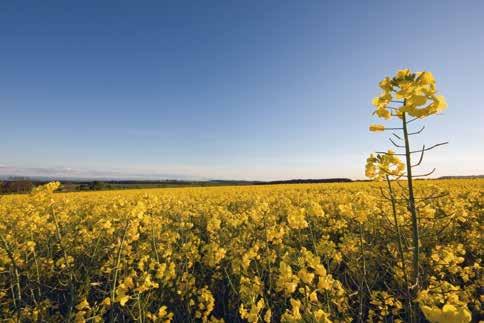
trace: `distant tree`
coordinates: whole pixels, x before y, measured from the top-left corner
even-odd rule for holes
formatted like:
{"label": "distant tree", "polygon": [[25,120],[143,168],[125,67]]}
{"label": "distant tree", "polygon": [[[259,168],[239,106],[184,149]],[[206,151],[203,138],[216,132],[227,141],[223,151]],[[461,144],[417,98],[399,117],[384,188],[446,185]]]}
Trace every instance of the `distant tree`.
{"label": "distant tree", "polygon": [[101,181],[94,181],[89,184],[89,189],[92,190],[101,190],[110,189],[111,187],[111,185],[109,185]]}
{"label": "distant tree", "polygon": [[28,193],[32,190],[34,186],[31,180],[15,180],[13,181],[6,181],[1,184],[0,192],[4,194],[17,193]]}

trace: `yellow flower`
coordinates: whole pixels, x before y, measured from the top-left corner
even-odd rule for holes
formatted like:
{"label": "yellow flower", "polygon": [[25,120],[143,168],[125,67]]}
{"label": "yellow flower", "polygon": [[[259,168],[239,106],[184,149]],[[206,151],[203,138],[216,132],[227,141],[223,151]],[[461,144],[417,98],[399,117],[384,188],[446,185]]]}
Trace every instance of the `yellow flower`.
{"label": "yellow flower", "polygon": [[77,306],[76,304],[76,309],[79,311],[86,310],[90,309],[90,306],[86,298],[84,298]]}
{"label": "yellow flower", "polygon": [[282,261],[280,264],[279,272],[280,272],[276,285],[278,290],[284,291],[286,295],[290,295],[296,291],[299,280],[297,276],[293,274],[291,266]]}
{"label": "yellow flower", "polygon": [[410,75],[410,71],[407,67],[407,69],[402,69],[398,71],[397,70],[396,77],[397,79],[401,79],[406,77]]}
{"label": "yellow flower", "polygon": [[389,110],[384,107],[378,107],[378,109],[374,112],[378,117],[386,119],[390,119],[391,118],[391,114]]}
{"label": "yellow flower", "polygon": [[260,299],[257,303],[252,304],[251,307],[250,311],[245,310],[245,308],[242,303],[241,306],[239,310],[239,314],[240,312],[242,318],[247,320],[249,322],[258,322],[259,320],[259,315],[260,311],[264,308],[265,304],[264,300]]}
{"label": "yellow flower", "polygon": [[111,299],[108,297],[107,297],[100,303],[104,306],[110,306],[111,304]]}
{"label": "yellow flower", "polygon": [[128,302],[130,298],[129,295],[124,295],[120,297],[116,300],[121,304],[119,305],[123,306]]}
{"label": "yellow flower", "polygon": [[272,313],[271,309],[268,309],[265,314],[264,317],[264,322],[267,323],[271,323]]}
{"label": "yellow flower", "polygon": [[426,85],[427,84],[434,84],[435,82],[435,80],[433,74],[430,72],[424,71],[426,72],[420,72],[418,77],[421,83]]}
{"label": "yellow flower", "polygon": [[317,292],[315,291],[313,291],[310,295],[309,297],[311,301],[311,302],[316,303],[318,303],[318,299]]}
{"label": "yellow flower", "polygon": [[302,321],[303,318],[300,311],[301,309],[302,304],[299,300],[291,298],[290,301],[291,306],[291,310],[286,310],[286,311],[281,318],[281,322],[298,322]]}
{"label": "yellow flower", "polygon": [[424,105],[427,101],[427,97],[423,95],[416,95],[409,97],[407,101],[407,105],[412,106],[419,106]]}
{"label": "yellow flower", "polygon": [[[398,71],[393,78],[385,77],[378,85],[385,91],[373,99],[372,104],[377,108],[374,112],[379,118],[390,119],[392,116],[401,117],[404,112],[413,117],[422,118],[435,114],[445,109],[447,105],[443,96],[436,95],[435,80],[433,75],[429,71],[413,73],[408,69],[403,69]],[[389,103],[396,100],[402,100],[402,105],[399,107],[393,107],[393,115],[389,110]]]}
{"label": "yellow flower", "polygon": [[157,314],[157,318],[162,319],[163,319],[163,322],[171,322],[173,317],[173,313],[168,312],[167,308],[168,307],[163,305],[163,306],[160,307]]}
{"label": "yellow flower", "polygon": [[318,283],[317,285],[318,289],[323,290],[329,290],[331,289],[333,285],[333,281],[331,277],[329,276],[325,276],[323,277],[319,277]]}
{"label": "yellow flower", "polygon": [[209,267],[214,268],[222,261],[225,256],[226,252],[226,250],[218,245],[216,242],[213,242],[208,244],[203,248],[205,256],[204,258],[205,262]]}
{"label": "yellow flower", "polygon": [[427,319],[432,323],[466,323],[471,321],[472,317],[470,311],[466,307],[462,306],[457,307],[453,305],[449,304],[445,304],[440,310],[438,307],[421,306],[422,311]]}
{"label": "yellow flower", "polygon": [[375,156],[372,153],[367,160],[365,168],[365,175],[369,178],[377,180],[385,179],[387,175],[388,176],[402,176],[405,166],[395,154],[392,150],[388,150],[386,154],[379,155]]}
{"label": "yellow flower", "polygon": [[293,209],[289,210],[289,213],[287,217],[288,224],[290,228],[295,229],[303,229],[308,227],[308,224],[305,218],[305,209],[301,208],[302,209]]}
{"label": "yellow flower", "polygon": [[298,277],[305,283],[309,285],[311,284],[314,278],[314,273],[311,273],[307,271],[307,270],[303,268],[298,273]]}
{"label": "yellow flower", "polygon": [[447,107],[447,103],[445,97],[441,95],[438,95],[433,98],[434,102],[430,107],[430,111],[433,113],[437,113],[442,111],[446,109]]}
{"label": "yellow flower", "polygon": [[371,126],[370,124],[369,130],[373,132],[380,132],[385,130],[385,129],[384,125],[378,124],[372,124]]}
{"label": "yellow flower", "polygon": [[34,241],[29,241],[25,244],[27,245],[27,249],[32,252],[35,250],[36,244]]}
{"label": "yellow flower", "polygon": [[391,79],[389,77],[385,77],[382,81],[380,81],[379,85],[381,89],[382,89],[386,92],[388,92],[392,90],[392,88]]}
{"label": "yellow flower", "polygon": [[332,322],[329,317],[329,314],[320,309],[319,309],[314,312],[314,318],[315,318],[317,322],[324,323],[330,323]]}

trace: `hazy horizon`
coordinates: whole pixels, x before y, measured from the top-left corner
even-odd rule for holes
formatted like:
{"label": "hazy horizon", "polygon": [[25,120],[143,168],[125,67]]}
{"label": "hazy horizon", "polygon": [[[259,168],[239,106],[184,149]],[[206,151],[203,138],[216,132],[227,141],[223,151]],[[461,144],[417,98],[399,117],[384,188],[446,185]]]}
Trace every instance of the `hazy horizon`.
{"label": "hazy horizon", "polygon": [[414,124],[427,126],[424,135],[415,141],[415,148],[449,140],[449,145],[437,148],[426,156],[424,171],[437,167],[435,176],[484,174],[484,118],[482,82],[484,67],[482,38],[484,1],[468,1],[464,7],[460,2],[414,1],[391,3],[387,1],[307,2],[192,2],[172,3],[148,1],[142,3],[105,1],[62,2],[46,1],[0,3],[0,69],[0,153],[0,176],[108,177],[115,174],[119,178],[149,176],[153,178],[264,180],[344,177],[363,180],[365,160],[370,153],[390,147],[386,134],[368,132],[368,125],[379,121],[372,116],[371,98],[379,94],[378,81],[402,68],[433,71],[440,92],[447,98],[449,108],[443,114]]}

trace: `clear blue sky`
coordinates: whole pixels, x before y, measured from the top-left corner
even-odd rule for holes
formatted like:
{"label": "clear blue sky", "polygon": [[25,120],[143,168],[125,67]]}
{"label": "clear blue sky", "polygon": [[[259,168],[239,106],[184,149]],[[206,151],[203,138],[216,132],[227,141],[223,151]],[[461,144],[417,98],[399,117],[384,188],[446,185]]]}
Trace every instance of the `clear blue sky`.
{"label": "clear blue sky", "polygon": [[448,139],[450,145],[429,153],[428,168],[438,167],[438,175],[484,173],[484,57],[484,1],[369,1],[269,1],[1,1],[0,9],[0,173],[29,174],[179,177],[255,179],[342,177],[362,178],[365,159],[370,152],[390,147],[383,134],[368,133],[368,124],[373,123],[371,98],[379,93],[377,81],[401,68],[432,71],[437,79],[437,86],[447,99],[449,107],[445,114],[426,121],[428,130],[422,138],[428,144]]}

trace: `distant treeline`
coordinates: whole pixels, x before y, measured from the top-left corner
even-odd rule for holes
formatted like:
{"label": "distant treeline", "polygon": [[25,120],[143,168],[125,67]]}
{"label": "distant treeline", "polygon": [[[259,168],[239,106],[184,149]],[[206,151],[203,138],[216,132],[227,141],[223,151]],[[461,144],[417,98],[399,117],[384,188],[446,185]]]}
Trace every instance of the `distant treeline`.
{"label": "distant treeline", "polygon": [[[297,184],[310,183],[325,183],[352,182],[352,180],[347,178],[331,178],[329,179],[301,179],[270,181],[248,181],[226,180],[193,181],[175,180],[134,180],[86,181],[65,181],[61,180],[62,185],[59,191],[64,192],[87,191],[93,191],[123,189],[156,188],[191,187],[226,186],[255,185]],[[48,183],[48,180],[35,180],[23,179],[11,179],[0,182],[0,194],[8,194],[29,193],[34,187]]]}
{"label": "distant treeline", "polygon": [[8,194],[29,193],[34,188],[34,184],[31,180],[27,180],[21,179],[23,180],[13,180],[0,182],[0,194]]}
{"label": "distant treeline", "polygon": [[[95,180],[91,181],[61,180],[62,185],[59,191],[64,192],[93,191],[110,190],[131,189],[154,188],[198,187],[221,186],[263,185],[294,184],[339,183],[350,182],[355,182],[348,178],[330,178],[326,179],[299,179],[268,181],[253,181],[231,180],[217,180],[197,181],[175,180],[109,180],[105,181]],[[14,194],[27,193],[31,192],[34,187],[45,184],[53,180],[40,180],[24,178],[11,178],[0,183],[0,194]],[[462,178],[471,179],[484,178],[483,174],[474,176],[445,176],[437,179],[457,179]],[[357,180],[358,183],[363,180]]]}
{"label": "distant treeline", "polygon": [[327,179],[303,179],[281,180],[275,181],[261,182],[257,182],[253,184],[260,185],[283,184],[300,184],[321,183],[331,183],[348,182],[352,182],[352,180],[347,178],[331,178]]}
{"label": "distant treeline", "polygon": [[[64,192],[91,191],[129,189],[157,188],[194,187],[225,186],[258,185],[296,184],[355,182],[348,178],[329,178],[327,179],[299,179],[267,181],[220,180],[195,181],[177,180],[108,180],[104,181],[98,180],[89,181],[77,180],[60,180],[62,185],[59,191]],[[27,193],[31,192],[34,187],[45,184],[56,179],[49,180],[45,179],[40,180],[21,177],[13,177],[0,182],[0,194],[12,194]],[[440,177],[437,179],[473,179],[484,178],[484,175],[475,175],[473,176],[446,176]],[[367,180],[355,180],[358,182]],[[421,179],[424,180],[434,180],[432,179]]]}
{"label": "distant treeline", "polygon": [[437,178],[440,179],[479,179],[484,178],[484,175],[469,175],[467,176],[444,176]]}
{"label": "distant treeline", "polygon": [[[36,181],[25,179],[20,180],[7,180],[0,183],[0,194],[11,194],[30,193],[36,186],[43,185],[49,182],[45,181]],[[113,189],[113,186],[99,181],[91,181],[93,182],[79,183],[63,182],[60,191],[73,191],[96,190],[100,190]]]}

